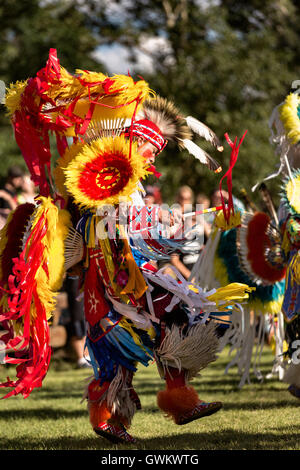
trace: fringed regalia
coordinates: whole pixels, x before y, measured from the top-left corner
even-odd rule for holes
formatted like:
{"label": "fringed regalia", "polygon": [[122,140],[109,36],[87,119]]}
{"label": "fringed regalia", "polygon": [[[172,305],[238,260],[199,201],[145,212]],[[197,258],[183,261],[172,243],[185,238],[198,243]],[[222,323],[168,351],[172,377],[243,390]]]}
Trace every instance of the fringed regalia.
{"label": "fringed regalia", "polygon": [[300,256],[299,252],[300,246],[300,176],[299,172],[300,164],[300,99],[298,93],[290,93],[283,102],[274,109],[270,121],[270,126],[272,133],[272,141],[276,146],[276,151],[280,158],[280,165],[279,172],[284,175],[282,183],[280,207],[278,213],[280,232],[280,239],[273,259],[279,265],[286,267],[285,287],[282,308],[285,324],[285,335],[286,347],[284,352],[286,359],[283,381],[289,384],[288,391],[300,399],[300,366],[299,361],[300,309]]}

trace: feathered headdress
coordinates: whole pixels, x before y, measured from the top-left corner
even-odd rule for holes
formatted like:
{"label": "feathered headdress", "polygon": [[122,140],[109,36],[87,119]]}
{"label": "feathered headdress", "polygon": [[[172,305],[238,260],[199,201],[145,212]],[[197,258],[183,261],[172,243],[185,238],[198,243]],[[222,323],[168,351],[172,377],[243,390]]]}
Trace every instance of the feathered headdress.
{"label": "feathered headdress", "polygon": [[[292,178],[291,169],[300,167],[300,96],[296,93],[290,93],[283,102],[276,106],[272,112],[269,122],[269,126],[271,134],[270,143],[276,145],[276,152],[279,156],[280,162],[279,169],[274,173],[266,177],[263,182],[278,176],[283,173],[291,178]],[[258,187],[260,183],[257,183],[252,189],[253,192]]]}
{"label": "feathered headdress", "polygon": [[291,177],[286,177],[283,182],[282,187],[281,195],[287,209],[293,215],[300,215],[300,169],[292,170]]}
{"label": "feathered headdress", "polygon": [[[74,75],[65,70],[60,64],[55,50],[51,48],[46,66],[38,72],[34,78],[11,85],[6,98],[6,105],[10,114],[15,133],[15,137],[34,182],[39,188],[40,194],[47,197],[51,194],[52,185],[51,172],[51,152],[49,134],[55,134],[58,152],[62,158],[67,150],[83,140],[88,146],[94,140],[112,136],[116,139],[120,138],[126,119],[132,120],[146,98],[152,93],[147,83],[143,80],[134,81],[131,76],[117,75],[110,77],[103,74],[84,70],[77,70]],[[131,145],[127,157],[131,158]],[[135,174],[134,167],[131,174]]]}
{"label": "feathered headdress", "polygon": [[180,148],[185,149],[202,163],[215,172],[220,172],[222,169],[219,163],[215,160],[207,153],[192,141],[193,133],[202,137],[216,147],[219,152],[224,150],[218,138],[214,132],[204,124],[191,116],[183,117],[175,106],[173,102],[159,96],[146,99],[133,124],[133,134],[143,136],[149,141],[149,128],[152,122],[156,127],[155,131],[164,139],[164,144],[156,144],[153,140],[153,144],[161,151],[169,140],[176,143]]}
{"label": "feathered headdress", "polygon": [[[139,182],[146,174],[142,160],[136,156],[136,150],[131,137],[126,145],[124,139],[125,121],[132,123],[143,102],[149,95],[154,94],[144,80],[134,81],[131,76],[117,75],[109,77],[101,73],[79,70],[73,75],[66,71],[59,63],[55,49],[51,49],[46,66],[38,72],[36,76],[24,82],[11,85],[7,95],[6,102],[15,132],[15,136],[33,180],[38,187],[41,195],[65,201],[71,194],[78,205],[92,210],[101,205],[112,202],[111,195],[117,200],[118,196],[128,200],[137,187]],[[55,184],[60,193],[52,192],[54,188],[51,171],[51,151],[49,133],[54,133],[60,157],[53,175]],[[104,150],[101,143],[108,142]],[[94,189],[93,196],[90,190],[92,185]]]}

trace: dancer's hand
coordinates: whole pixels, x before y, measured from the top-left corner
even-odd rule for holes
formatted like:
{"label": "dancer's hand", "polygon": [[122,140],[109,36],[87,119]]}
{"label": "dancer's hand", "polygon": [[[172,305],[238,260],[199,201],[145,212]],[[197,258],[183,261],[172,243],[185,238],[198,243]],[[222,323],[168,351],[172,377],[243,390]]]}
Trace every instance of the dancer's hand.
{"label": "dancer's hand", "polygon": [[160,208],[159,211],[159,222],[166,225],[168,222],[170,226],[174,226],[175,222],[178,223],[177,218],[171,210],[164,209]]}

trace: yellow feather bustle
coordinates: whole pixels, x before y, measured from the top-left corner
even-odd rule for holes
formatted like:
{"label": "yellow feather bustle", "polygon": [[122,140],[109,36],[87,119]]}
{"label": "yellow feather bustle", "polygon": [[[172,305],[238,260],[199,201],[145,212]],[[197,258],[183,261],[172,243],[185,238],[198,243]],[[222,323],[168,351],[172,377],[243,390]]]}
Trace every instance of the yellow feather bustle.
{"label": "yellow feather bustle", "polygon": [[[64,108],[68,107],[73,99],[78,99],[74,109],[75,114],[83,118],[85,117],[90,107],[90,99],[96,103],[91,120],[90,125],[92,126],[94,122],[110,119],[131,119],[135,111],[138,112],[144,100],[150,95],[154,95],[154,91],[150,89],[148,83],[143,80],[135,82],[132,77],[124,75],[115,75],[110,77],[101,73],[77,69],[75,76],[70,74],[62,67],[60,69],[61,75],[60,82],[56,84],[51,84],[48,94],[51,99]],[[71,126],[65,131],[65,135],[70,136],[76,136],[75,127]],[[52,120],[55,121],[60,112],[51,112]],[[83,84],[88,82],[89,86]]]}
{"label": "yellow feather bustle", "polygon": [[292,257],[288,266],[288,271],[286,277],[286,282],[288,281],[289,277],[289,272],[291,275],[291,284],[293,285],[295,281],[297,285],[300,285],[300,253],[298,250]]}
{"label": "yellow feather bustle", "polygon": [[285,186],[286,197],[288,201],[294,212],[295,212],[300,215],[300,173],[297,173],[293,178],[288,180]]}
{"label": "yellow feather bustle", "polygon": [[[33,215],[32,222],[32,231],[41,218],[45,216],[47,227],[47,234],[42,238],[43,250],[43,255],[41,263],[37,271],[35,279],[37,284],[37,293],[41,303],[43,304],[46,310],[46,318],[49,320],[55,307],[57,291],[61,286],[64,274],[64,241],[68,233],[69,226],[71,225],[70,214],[64,210],[59,211],[50,198],[41,197],[37,199],[41,203],[36,209]],[[33,302],[31,308],[31,315],[35,316],[37,313]],[[31,244],[29,242],[27,253]]]}
{"label": "yellow feather bustle", "polygon": [[63,277],[65,273],[64,266],[65,259],[64,258],[64,253],[65,247],[64,242],[68,234],[69,229],[71,226],[71,217],[69,212],[65,210],[59,210],[58,215],[56,226],[56,234],[54,239],[49,249],[49,259],[48,263],[49,277],[49,283],[51,290],[58,291],[61,287],[63,281]]}
{"label": "yellow feather bustle", "polygon": [[229,219],[229,221],[226,221],[224,215],[223,211],[220,211],[217,215],[215,219],[214,226],[224,231],[226,231],[240,226],[241,224],[241,213],[238,211],[233,214],[234,215],[230,214]]}
{"label": "yellow feather bustle", "polygon": [[287,230],[285,230],[283,234],[282,244],[281,246],[286,256],[287,256],[290,251],[291,245],[291,243],[288,234]]}
{"label": "yellow feather bustle", "polygon": [[297,144],[300,140],[300,124],[299,111],[298,111],[300,104],[300,97],[297,93],[292,93],[287,96],[285,101],[283,105],[281,106],[279,111],[281,120],[285,128],[288,138],[292,144]]}
{"label": "yellow feather bustle", "polygon": [[69,195],[66,189],[65,182],[66,182],[65,171],[70,162],[77,156],[84,146],[84,143],[78,143],[72,145],[57,161],[57,165],[54,170],[53,174],[55,185],[60,195],[64,197],[66,201]]}
{"label": "yellow feather bustle", "polygon": [[10,84],[10,88],[7,91],[5,102],[5,104],[8,110],[8,114],[11,116],[18,110],[20,109],[21,99],[22,94],[27,86],[28,80],[24,81],[18,81],[14,84]]}
{"label": "yellow feather bustle", "polygon": [[[149,87],[148,83],[143,80],[134,81],[132,77],[124,75],[115,75],[111,77],[101,73],[77,69],[75,75],[71,74],[64,68],[60,65],[59,70],[59,79],[52,82],[48,81],[49,89],[44,91],[43,98],[43,102],[37,94],[35,97],[37,105],[42,104],[42,113],[54,123],[59,118],[68,119],[63,113],[72,103],[76,99],[75,107],[73,111],[75,115],[84,118],[91,109],[92,102],[94,106],[89,125],[93,126],[93,123],[109,119],[131,119],[136,111],[138,112],[146,98],[155,94]],[[28,80],[11,84],[7,93],[6,104],[10,117],[20,108],[22,95],[27,87]],[[63,132],[64,136],[76,137],[78,129],[75,129],[75,124],[65,128]]]}

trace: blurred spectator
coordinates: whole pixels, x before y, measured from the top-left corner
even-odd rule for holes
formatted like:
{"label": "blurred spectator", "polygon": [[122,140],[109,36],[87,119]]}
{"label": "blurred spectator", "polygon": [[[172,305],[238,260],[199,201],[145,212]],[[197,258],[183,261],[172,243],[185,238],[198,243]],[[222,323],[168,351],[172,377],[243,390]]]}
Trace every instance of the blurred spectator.
{"label": "blurred spectator", "polygon": [[83,298],[79,298],[79,278],[78,276],[67,273],[62,290],[67,294],[67,306],[62,311],[58,323],[66,328],[67,336],[67,345],[70,346],[72,357],[75,361],[78,368],[92,367],[85,357],[85,343],[86,335],[84,313],[84,305]]}
{"label": "blurred spectator", "polygon": [[78,299],[79,292],[78,287],[79,282],[79,278],[71,275],[67,275],[66,282],[66,290],[68,297],[68,305],[71,318],[71,321],[69,325],[68,337],[69,337],[70,344],[75,354],[77,363],[77,367],[81,368],[84,367],[90,367],[90,365],[87,361],[84,356],[85,340],[86,333],[85,329],[84,308],[84,304],[83,299]]}
{"label": "blurred spectator", "polygon": [[[215,188],[211,194],[211,203],[212,207],[216,207],[222,205],[222,203],[221,194],[219,188],[216,189]],[[226,203],[228,202],[228,198],[229,196],[227,191],[223,190],[222,191],[222,195],[224,199],[225,204]]]}
{"label": "blurred spectator", "polygon": [[[220,192],[219,187],[212,192],[211,197],[211,201],[212,207],[214,207],[222,205],[222,201]],[[239,199],[234,196],[232,196],[234,208],[236,210],[245,211],[245,205]],[[225,205],[228,201],[229,195],[227,191],[223,190],[222,189],[222,194],[224,199]]]}
{"label": "blurred spectator", "polygon": [[[192,267],[197,260],[203,246],[204,228],[202,223],[195,226],[196,222],[196,218],[192,216],[184,219],[184,235],[187,240],[182,248],[180,253],[175,253],[171,255],[171,265],[175,267],[187,280],[190,276]],[[176,199],[179,205],[178,211],[182,214],[186,214],[193,211],[194,195],[194,191],[188,186],[186,185],[179,188]],[[189,233],[189,231],[193,226],[193,231]],[[172,272],[170,268],[170,274]]]}
{"label": "blurred spectator", "polygon": [[146,193],[144,197],[144,201],[146,205],[162,204],[162,198],[160,189],[156,186],[153,186],[147,185],[145,189]]}
{"label": "blurred spectator", "polygon": [[176,198],[176,202],[180,205],[182,213],[189,212],[191,212],[193,208],[194,198],[194,193],[192,189],[188,186],[186,185],[179,188]]}
{"label": "blurred spectator", "polygon": [[19,166],[15,165],[9,168],[6,181],[3,188],[0,191],[0,228],[3,227],[10,212],[16,208],[18,204],[18,191],[22,188],[24,172]]}
{"label": "blurred spectator", "polygon": [[17,199],[19,204],[28,203],[34,203],[34,199],[37,195],[36,188],[32,180],[31,179],[29,174],[25,174],[23,178],[23,181],[20,194],[19,194]]}
{"label": "blurred spectator", "polygon": [[[204,244],[205,244],[210,235],[211,231],[212,224],[214,219],[214,217],[213,213],[209,213],[204,215],[203,216],[201,223],[203,223],[204,237]],[[196,198],[196,205],[198,206],[202,206],[202,208],[198,207],[195,208],[198,210],[204,210],[210,208],[210,201],[209,197],[205,194],[203,193],[199,193]]]}
{"label": "blurred spectator", "polygon": [[145,194],[144,201],[147,206],[150,206],[155,204],[155,198],[153,194],[154,193],[148,192]]}
{"label": "blurred spectator", "polygon": [[210,206],[210,200],[208,196],[204,193],[199,193],[196,198],[196,204],[202,205],[203,207],[203,209],[208,209]]}

